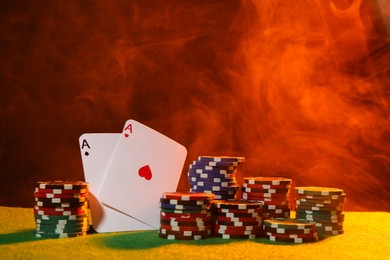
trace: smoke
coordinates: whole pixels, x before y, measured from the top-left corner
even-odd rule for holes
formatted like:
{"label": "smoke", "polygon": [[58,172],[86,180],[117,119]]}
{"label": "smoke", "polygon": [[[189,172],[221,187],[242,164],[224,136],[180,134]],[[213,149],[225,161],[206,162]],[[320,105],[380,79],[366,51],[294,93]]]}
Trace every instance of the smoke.
{"label": "smoke", "polygon": [[[1,205],[32,205],[32,188],[36,180],[69,179],[83,179],[77,139],[84,132],[119,132],[127,118],[135,119],[178,141],[187,147],[189,153],[186,164],[200,155],[220,154],[245,156],[247,161],[240,170],[239,180],[244,176],[284,176],[293,178],[295,185],[330,186],[345,189],[348,198],[347,210],[389,210],[390,165],[389,110],[389,45],[380,14],[375,8],[375,1],[301,1],[294,3],[283,1],[122,1],[29,1],[14,1],[1,7],[0,49],[3,58],[0,63],[2,135],[0,141],[0,161],[2,166]],[[178,190],[188,190],[185,166]]]}

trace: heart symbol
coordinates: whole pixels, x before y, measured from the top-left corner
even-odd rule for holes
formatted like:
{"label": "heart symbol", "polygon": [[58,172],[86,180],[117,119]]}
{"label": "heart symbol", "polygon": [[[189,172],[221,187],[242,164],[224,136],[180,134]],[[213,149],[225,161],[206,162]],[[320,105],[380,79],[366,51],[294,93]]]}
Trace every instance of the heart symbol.
{"label": "heart symbol", "polygon": [[150,165],[146,165],[142,167],[141,167],[138,172],[139,176],[145,178],[146,180],[150,180],[152,177],[152,172],[149,166]]}
{"label": "heart symbol", "polygon": [[128,138],[129,136],[129,134],[125,133],[125,137]]}

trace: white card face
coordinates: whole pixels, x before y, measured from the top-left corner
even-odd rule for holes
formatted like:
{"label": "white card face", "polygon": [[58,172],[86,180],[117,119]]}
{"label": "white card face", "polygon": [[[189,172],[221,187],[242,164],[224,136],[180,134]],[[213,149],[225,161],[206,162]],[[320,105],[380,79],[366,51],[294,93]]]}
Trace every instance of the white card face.
{"label": "white card face", "polygon": [[98,232],[112,232],[138,230],[149,230],[153,228],[145,224],[122,213],[108,207],[102,204],[98,196],[108,165],[121,134],[83,134],[79,139],[82,160],[84,172],[85,180],[90,183],[89,196],[89,201],[92,217],[93,227]]}
{"label": "white card face", "polygon": [[169,192],[176,191],[187,153],[186,148],[182,145],[154,130],[134,120],[128,120],[125,125],[118,142],[99,194],[101,201],[105,204],[113,208],[123,212],[156,228],[159,228],[160,214],[159,201],[163,192]]}

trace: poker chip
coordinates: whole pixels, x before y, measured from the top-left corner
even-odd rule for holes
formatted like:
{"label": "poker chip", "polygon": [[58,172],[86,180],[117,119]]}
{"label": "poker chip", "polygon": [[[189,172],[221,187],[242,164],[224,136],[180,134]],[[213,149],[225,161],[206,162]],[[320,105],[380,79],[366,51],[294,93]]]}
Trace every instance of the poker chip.
{"label": "poker chip", "polygon": [[210,237],[210,235],[198,235],[186,236],[182,235],[164,234],[159,232],[158,236],[161,238],[164,238],[170,240],[200,240],[205,239]]}
{"label": "poker chip", "polygon": [[168,239],[181,240],[192,240],[203,239],[209,237],[212,231],[213,221],[211,211],[211,201],[215,196],[214,194],[200,193],[195,193],[165,192],[160,199],[160,222],[159,237]]}
{"label": "poker chip", "polygon": [[223,230],[225,229],[215,229],[214,232],[216,234],[237,235],[259,235],[263,233],[260,231],[247,230],[243,231]]}
{"label": "poker chip", "polygon": [[263,205],[263,216],[265,219],[282,218],[288,218],[290,215],[289,204],[288,206],[290,187],[293,180],[285,178],[279,177],[245,177],[243,187],[241,188],[242,192],[242,198],[247,200],[251,200],[259,202]]}
{"label": "poker chip", "polygon": [[202,193],[191,193],[171,192],[165,192],[167,193],[163,193],[162,198],[165,199],[171,199],[181,201],[203,200],[207,200],[209,201],[214,199],[214,197],[212,194]]}
{"label": "poker chip", "polygon": [[89,229],[88,212],[88,192],[89,184],[81,181],[49,181],[45,182],[38,182],[34,191],[34,217],[36,226],[33,232],[33,235],[40,238],[61,238],[83,236],[86,234]]}
{"label": "poker chip", "polygon": [[318,236],[309,237],[301,238],[288,238],[276,236],[268,235],[266,233],[265,237],[271,241],[277,242],[294,243],[305,243],[314,242],[318,241]]}
{"label": "poker chip", "polygon": [[74,190],[89,189],[89,184],[85,182],[81,181],[40,181],[36,183],[36,188],[43,189],[53,189],[70,190]]}
{"label": "poker chip", "polygon": [[75,237],[84,236],[88,233],[86,232],[68,233],[64,233],[60,234],[47,232],[41,232],[34,230],[33,229],[33,234],[35,237],[42,238],[66,238]]}
{"label": "poker chip", "polygon": [[269,232],[275,234],[309,234],[316,233],[316,228],[301,229],[275,228],[267,226],[263,226],[263,229],[265,232]]}
{"label": "poker chip", "polygon": [[244,183],[250,184],[263,185],[290,185],[292,182],[292,180],[290,179],[279,177],[248,177],[244,178]]}
{"label": "poker chip", "polygon": [[259,189],[290,189],[291,187],[291,185],[289,184],[285,185],[281,185],[263,184],[249,184],[248,182],[244,182],[243,185],[244,188]]}
{"label": "poker chip", "polygon": [[216,208],[223,209],[234,209],[238,210],[255,209],[261,209],[261,203],[252,201],[238,200],[224,200],[220,201],[215,201],[211,204]]}
{"label": "poker chip", "polygon": [[327,187],[318,187],[311,186],[307,187],[295,187],[296,197],[296,218],[315,222],[317,230],[319,236],[329,236],[343,234],[339,231],[343,229],[343,224],[345,217],[343,210],[346,199],[346,195],[342,189]]}
{"label": "poker chip", "polygon": [[199,156],[198,159],[198,161],[205,162],[234,162],[241,163],[245,162],[245,157],[224,156],[223,156]]}
{"label": "poker chip", "polygon": [[215,199],[223,200],[236,198],[239,187],[236,179],[237,167],[246,160],[244,157],[220,156],[199,156],[197,160],[193,161],[189,166],[188,173],[188,179],[190,187],[190,191],[195,192],[201,192],[213,194],[215,195]]}
{"label": "poker chip", "polygon": [[76,190],[72,189],[68,190],[62,189],[45,189],[35,188],[34,192],[37,193],[42,193],[59,194],[75,194],[73,193],[83,194],[88,193],[88,189],[80,189]]}
{"label": "poker chip", "polygon": [[69,199],[76,198],[80,200],[87,200],[88,193],[82,193],[64,194],[46,193],[40,193],[34,192],[34,197],[37,198],[56,198]]}
{"label": "poker chip", "polygon": [[166,209],[183,210],[199,210],[201,211],[206,209],[210,206],[206,204],[202,205],[182,205],[174,204],[164,203],[160,203],[160,207]]}
{"label": "poker chip", "polygon": [[201,231],[212,230],[212,225],[204,226],[176,226],[160,224],[160,228],[174,231]]}
{"label": "poker chip", "polygon": [[199,231],[176,231],[160,228],[159,231],[159,233],[166,235],[183,236],[187,237],[196,236],[208,236],[212,234],[211,230]]}
{"label": "poker chip", "polygon": [[263,230],[264,230],[266,238],[272,241],[278,242],[297,243],[301,243],[314,242],[318,240],[318,236],[315,224],[316,223],[303,220],[294,219],[288,218],[278,218],[274,219],[270,219],[264,220]]}
{"label": "poker chip", "polygon": [[297,194],[304,194],[318,196],[324,196],[341,195],[344,193],[342,189],[325,187],[313,187],[309,186],[307,187],[295,187],[295,192],[296,190]]}
{"label": "poker chip", "polygon": [[289,229],[314,229],[315,227],[315,223],[310,221],[296,219],[286,218],[279,218],[277,219],[273,219],[265,220],[263,221],[264,227],[280,228]]}
{"label": "poker chip", "polygon": [[245,234],[239,235],[222,234],[217,234],[219,233],[215,234],[215,236],[223,239],[255,239],[261,237],[261,235],[259,234],[243,235]]}
{"label": "poker chip", "polygon": [[196,219],[200,218],[201,219],[208,218],[212,216],[210,211],[204,211],[200,213],[177,213],[165,212],[161,211],[160,214],[160,218],[181,219]]}
{"label": "poker chip", "polygon": [[215,235],[226,239],[241,238],[246,238],[248,239],[257,237],[262,231],[262,208],[261,203],[257,202],[242,200],[223,200],[219,201],[215,200],[212,204],[215,214],[215,222],[214,231]]}
{"label": "poker chip", "polygon": [[205,221],[204,220],[190,221],[171,220],[167,220],[161,219],[160,222],[160,224],[165,226],[166,225],[182,227],[182,226],[184,227],[197,226],[195,227],[204,226],[208,226],[212,225],[212,221],[211,220]]}

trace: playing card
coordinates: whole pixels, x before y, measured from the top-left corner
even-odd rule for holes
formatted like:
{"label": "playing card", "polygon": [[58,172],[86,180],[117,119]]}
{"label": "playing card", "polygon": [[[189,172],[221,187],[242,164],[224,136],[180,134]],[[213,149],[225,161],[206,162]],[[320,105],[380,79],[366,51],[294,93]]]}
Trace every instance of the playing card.
{"label": "playing card", "polygon": [[82,160],[84,172],[85,180],[90,183],[89,196],[89,201],[92,217],[93,227],[98,232],[111,232],[137,230],[149,230],[153,228],[116,210],[112,209],[101,203],[98,196],[107,168],[112,156],[112,154],[121,134],[102,134],[92,133],[90,134],[83,134],[79,139]]}
{"label": "playing card", "polygon": [[150,225],[157,229],[159,226],[159,200],[164,192],[176,190],[186,156],[188,152],[184,146],[156,131],[134,120],[128,120],[125,125],[114,152],[99,194],[101,201],[105,204],[115,209],[125,213]]}

